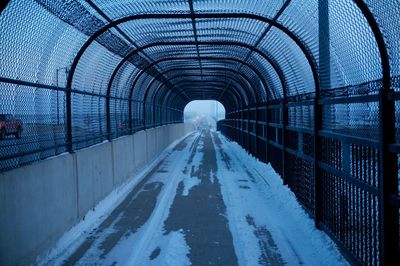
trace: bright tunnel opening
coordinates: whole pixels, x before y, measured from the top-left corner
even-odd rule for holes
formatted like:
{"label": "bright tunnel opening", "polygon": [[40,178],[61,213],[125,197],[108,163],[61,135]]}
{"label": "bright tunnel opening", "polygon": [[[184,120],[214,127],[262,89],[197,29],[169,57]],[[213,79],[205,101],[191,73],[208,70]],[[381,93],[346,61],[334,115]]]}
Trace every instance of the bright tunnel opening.
{"label": "bright tunnel opening", "polygon": [[185,123],[193,123],[197,129],[201,130],[202,129],[209,128],[215,130],[217,121],[225,119],[225,109],[223,105],[219,102],[215,100],[196,100],[190,102],[185,106],[184,111],[184,119]]}

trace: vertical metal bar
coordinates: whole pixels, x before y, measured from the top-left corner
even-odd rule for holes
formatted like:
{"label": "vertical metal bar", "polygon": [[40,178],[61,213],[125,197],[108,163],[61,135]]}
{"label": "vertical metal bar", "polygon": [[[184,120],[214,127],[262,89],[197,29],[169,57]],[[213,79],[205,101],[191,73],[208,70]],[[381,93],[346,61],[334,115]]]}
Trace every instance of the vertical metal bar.
{"label": "vertical metal bar", "polygon": [[258,101],[256,102],[255,111],[255,156],[257,159],[259,155],[258,152],[258,147],[259,139],[258,141],[259,136],[258,123],[258,107],[259,109]]}
{"label": "vertical metal bar", "polygon": [[72,136],[72,94],[71,87],[68,87],[66,91],[66,137],[66,146],[67,152],[73,153]]}
{"label": "vertical metal bar", "polygon": [[284,185],[288,183],[288,178],[286,169],[287,165],[286,160],[286,150],[287,134],[286,129],[288,122],[288,115],[287,104],[286,93],[284,93],[284,95],[283,102],[281,106],[282,110],[282,177],[283,183]]}
{"label": "vertical metal bar", "polygon": [[241,139],[242,141],[242,136],[241,125],[242,121],[241,118],[242,120],[242,115],[240,109],[238,111],[238,142],[241,146],[242,144]]}
{"label": "vertical metal bar", "polygon": [[158,111],[158,105],[153,103],[152,103],[153,107],[153,111],[152,116],[153,125],[154,127],[157,126],[157,122],[156,119]]}
{"label": "vertical metal bar", "polygon": [[267,103],[265,113],[265,117],[266,123],[265,128],[266,126],[265,131],[266,147],[266,163],[269,163],[270,161],[269,141],[270,140],[269,131],[269,103],[267,100]]}
{"label": "vertical metal bar", "polygon": [[247,125],[246,129],[247,133],[247,149],[250,154],[252,154],[251,147],[251,141],[250,124],[250,107],[248,104],[247,109]]}
{"label": "vertical metal bar", "polygon": [[379,263],[382,265],[389,265],[396,261],[400,261],[399,248],[399,221],[398,208],[392,200],[393,198],[398,197],[398,176],[397,155],[389,151],[389,145],[396,142],[396,131],[395,120],[396,116],[395,109],[395,102],[390,98],[390,94],[394,91],[391,87],[391,75],[389,58],[386,45],[380,28],[373,15],[366,4],[361,0],[354,0],[366,18],[371,28],[378,46],[381,58],[383,83],[380,91],[379,110],[380,125],[379,140],[379,235]]}
{"label": "vertical metal bar", "polygon": [[129,103],[128,110],[129,122],[128,122],[129,124],[130,134],[133,134],[133,122],[132,124],[133,116],[132,112],[133,110],[132,106],[133,104],[133,100],[129,99],[128,101]]}
{"label": "vertical metal bar", "polygon": [[[329,13],[329,0],[320,0],[318,3],[319,29],[319,82],[321,88],[331,88],[330,79],[330,36]],[[314,174],[315,196],[315,224],[317,228],[320,228],[319,223],[322,218],[322,193],[323,195],[322,186],[322,177],[319,170],[319,154],[320,150],[319,145],[319,132],[322,126],[322,106],[318,103],[320,95],[319,88],[316,88],[314,102]]]}
{"label": "vertical metal bar", "polygon": [[319,224],[322,219],[322,193],[323,195],[322,186],[322,177],[319,170],[319,155],[320,151],[319,138],[318,134],[321,127],[322,107],[318,102],[318,97],[316,96],[314,100],[314,128],[313,132],[314,136],[313,141],[314,139],[314,147],[313,151],[314,155],[314,182],[315,204],[314,208],[315,216],[315,224],[318,229],[321,229],[320,224]]}
{"label": "vertical metal bar", "polygon": [[235,127],[236,131],[236,140],[239,144],[240,142],[240,129],[239,131],[240,123],[240,114],[238,110],[238,109],[235,111],[236,123]]}
{"label": "vertical metal bar", "polygon": [[106,98],[106,111],[107,135],[107,139],[110,140],[111,140],[111,109],[111,102],[110,95],[107,95]]}
{"label": "vertical metal bar", "polygon": [[379,137],[380,147],[380,165],[379,185],[380,191],[380,215],[380,240],[381,246],[380,248],[382,265],[388,265],[395,261],[399,261],[399,221],[398,208],[392,200],[394,197],[398,197],[398,189],[397,158],[396,154],[390,152],[388,149],[390,143],[396,143],[395,134],[396,130],[395,125],[395,106],[394,101],[388,99],[389,89],[383,88],[380,92],[380,99],[379,103],[380,129]]}
{"label": "vertical metal bar", "polygon": [[146,129],[147,122],[146,119],[146,103],[147,102],[143,101],[143,112],[142,116],[143,122],[143,129]]}

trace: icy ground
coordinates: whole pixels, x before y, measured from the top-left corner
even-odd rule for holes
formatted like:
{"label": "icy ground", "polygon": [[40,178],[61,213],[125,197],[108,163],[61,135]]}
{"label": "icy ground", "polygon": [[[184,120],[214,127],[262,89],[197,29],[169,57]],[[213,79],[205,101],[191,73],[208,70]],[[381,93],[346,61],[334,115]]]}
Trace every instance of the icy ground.
{"label": "icy ground", "polygon": [[280,178],[269,165],[263,164],[247,154],[238,144],[229,141],[218,132],[203,131],[192,134],[168,149],[147,169],[107,197],[77,225],[63,236],[51,252],[37,262],[42,265],[218,265],[338,265],[347,264],[329,238],[322,232],[315,229],[313,221],[306,214],[288,188],[283,186]]}

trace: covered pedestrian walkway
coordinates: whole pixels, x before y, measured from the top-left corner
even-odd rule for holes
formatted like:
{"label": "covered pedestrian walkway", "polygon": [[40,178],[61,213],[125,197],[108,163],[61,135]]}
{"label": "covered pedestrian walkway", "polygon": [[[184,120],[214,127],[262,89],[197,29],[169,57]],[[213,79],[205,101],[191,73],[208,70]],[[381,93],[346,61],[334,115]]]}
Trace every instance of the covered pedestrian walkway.
{"label": "covered pedestrian walkway", "polygon": [[[218,149],[217,138],[236,142],[262,163],[270,165],[294,194],[317,228],[329,236],[351,264],[386,265],[399,261],[399,173],[400,25],[400,4],[398,0],[270,0],[134,0],[11,0],[0,3],[0,211],[0,264],[28,264],[51,248],[64,233],[80,222],[88,211],[158,156],[166,147],[194,129],[183,123],[185,106],[193,100],[216,100],[223,104],[227,116],[217,124],[220,133],[202,135],[205,149]],[[195,197],[178,198],[171,206],[171,220],[166,220],[167,232],[192,229],[191,221],[182,210],[197,202]],[[139,188],[149,200],[137,207],[142,212],[129,230],[137,230],[155,205],[154,193],[160,193],[168,183],[144,182]],[[104,224],[93,233],[94,238],[67,259],[73,262],[90,257],[95,245],[103,243],[102,252],[111,251],[113,240],[102,242],[108,235],[97,231],[111,226]],[[212,220],[224,245],[227,253],[231,252],[236,233],[221,229],[228,218]],[[215,183],[203,181],[191,190],[193,194],[199,189],[217,189]],[[230,208],[214,199],[204,212],[222,211],[217,208]],[[202,255],[191,253],[187,258],[193,263],[200,257],[214,257],[204,249]],[[250,215],[247,221],[257,231],[263,222]],[[211,161],[197,166],[210,174],[216,162]],[[193,249],[201,243],[186,236],[185,241]],[[270,258],[277,263],[287,255],[278,252]],[[230,175],[227,158],[226,173],[216,177],[221,182]],[[249,196],[246,188],[236,193]],[[241,255],[235,250],[237,261],[241,262]],[[164,254],[162,247],[153,257]],[[259,173],[268,182],[268,174]],[[225,152],[223,156],[233,158],[232,154]],[[53,215],[56,209],[63,215]],[[218,190],[211,193],[218,198]]]}

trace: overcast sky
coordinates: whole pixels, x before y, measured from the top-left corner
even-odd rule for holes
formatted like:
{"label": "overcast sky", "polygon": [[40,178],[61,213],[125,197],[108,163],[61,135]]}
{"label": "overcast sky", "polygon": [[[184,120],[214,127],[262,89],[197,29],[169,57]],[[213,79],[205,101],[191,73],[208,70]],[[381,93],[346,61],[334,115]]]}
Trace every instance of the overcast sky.
{"label": "overcast sky", "polygon": [[218,106],[218,113],[225,112],[224,108],[222,104],[216,101],[212,100],[197,100],[191,102],[186,106],[184,111],[187,112],[196,112],[200,114],[210,115],[214,115],[216,112],[216,103]]}

